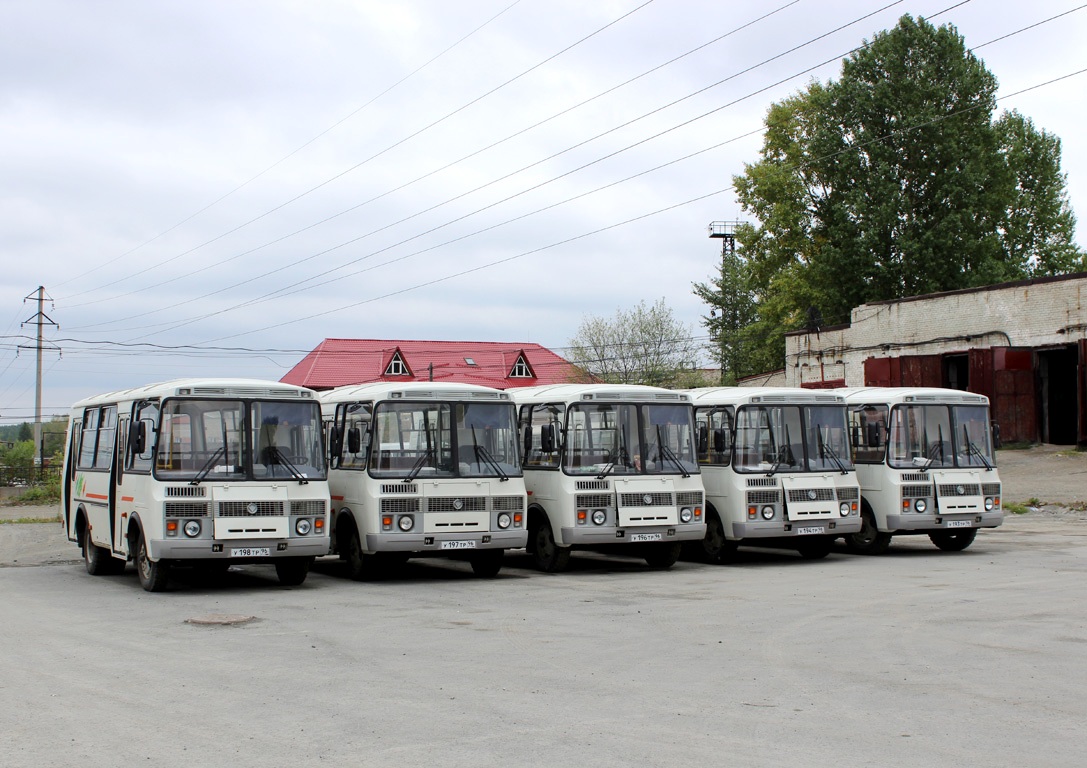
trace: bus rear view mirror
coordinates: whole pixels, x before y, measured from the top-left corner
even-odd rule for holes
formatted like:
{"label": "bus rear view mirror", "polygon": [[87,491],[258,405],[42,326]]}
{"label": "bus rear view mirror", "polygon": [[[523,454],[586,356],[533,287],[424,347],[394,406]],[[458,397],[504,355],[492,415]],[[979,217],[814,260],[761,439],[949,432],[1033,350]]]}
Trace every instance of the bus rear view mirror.
{"label": "bus rear view mirror", "polygon": [[141,420],[132,423],[129,440],[133,455],[141,455],[145,453],[147,449],[147,425],[145,421]]}
{"label": "bus rear view mirror", "polygon": [[541,425],[541,451],[544,453],[553,453],[555,450],[555,434],[554,425],[550,424]]}
{"label": "bus rear view mirror", "polygon": [[523,455],[527,456],[531,453],[532,445],[532,429],[531,425],[526,425],[523,431]]}
{"label": "bus rear view mirror", "polygon": [[867,433],[867,443],[869,447],[876,448],[880,448],[882,445],[882,424],[878,422],[873,422],[866,425]]}
{"label": "bus rear view mirror", "polygon": [[709,440],[708,429],[705,424],[698,424],[698,454],[704,454],[708,451]]}
{"label": "bus rear view mirror", "polygon": [[359,453],[361,449],[361,433],[358,427],[351,427],[348,431],[347,435],[348,441],[348,451],[353,454]]}

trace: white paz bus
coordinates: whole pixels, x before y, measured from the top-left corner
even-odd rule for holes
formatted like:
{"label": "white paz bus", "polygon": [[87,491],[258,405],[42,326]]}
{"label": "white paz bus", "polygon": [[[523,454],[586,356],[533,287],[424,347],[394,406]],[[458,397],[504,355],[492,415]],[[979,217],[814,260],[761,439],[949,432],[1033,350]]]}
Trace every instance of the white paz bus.
{"label": "white paz bus", "polygon": [[695,407],[698,436],[698,457],[706,490],[707,533],[698,554],[710,562],[727,562],[740,544],[796,549],[803,558],[812,559],[826,557],[835,538],[860,531],[860,491],[856,472],[850,457],[845,399],[821,389],[712,387],[688,391]]}
{"label": "white paz bus", "polygon": [[924,533],[942,551],[960,551],[972,544],[979,528],[1002,525],[1001,484],[993,453],[988,400],[985,396],[957,390],[932,388],[859,388],[835,390],[845,395],[849,407],[852,444],[863,497],[863,528],[845,540],[852,551],[877,555],[888,549],[892,536]]}
{"label": "white paz bus", "polygon": [[323,453],[320,408],[314,391],[281,383],[242,379],[183,379],[87,398],[73,405],[70,417],[63,478],[63,513],[68,539],[82,546],[87,572],[97,575],[124,572],[126,561],[133,560],[142,586],[149,591],[165,590],[172,567],[185,564],[224,569],[234,563],[274,563],[281,584],[302,584],[315,557],[328,553],[327,514],[330,501]]}
{"label": "white paz bus", "polygon": [[443,556],[467,559],[476,575],[493,578],[500,570],[505,550],[526,546],[525,495],[513,402],[509,395],[496,389],[461,383],[408,382],[352,385],[320,393],[328,431],[331,492],[334,506],[332,548],[347,564],[351,578],[362,579],[379,574],[384,565],[419,556]]}
{"label": "white paz bus", "polygon": [[528,550],[538,568],[549,573],[565,569],[574,548],[620,550],[643,558],[653,567],[668,568],[676,562],[683,542],[702,540],[706,530],[703,518],[703,489],[695,454],[693,415],[688,395],[649,386],[598,384],[562,384],[510,389],[518,406],[523,439],[525,480],[529,496],[528,523]]}

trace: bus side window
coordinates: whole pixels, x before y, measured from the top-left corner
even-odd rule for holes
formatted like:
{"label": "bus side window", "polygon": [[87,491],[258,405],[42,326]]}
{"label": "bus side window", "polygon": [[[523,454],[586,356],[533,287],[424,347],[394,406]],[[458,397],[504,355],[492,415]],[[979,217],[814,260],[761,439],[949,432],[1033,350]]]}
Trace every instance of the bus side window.
{"label": "bus side window", "polygon": [[528,406],[522,409],[522,416],[524,427],[524,466],[529,467],[546,468],[557,467],[559,463],[559,422],[561,411],[555,405],[545,404],[532,406],[526,420],[525,416]]}

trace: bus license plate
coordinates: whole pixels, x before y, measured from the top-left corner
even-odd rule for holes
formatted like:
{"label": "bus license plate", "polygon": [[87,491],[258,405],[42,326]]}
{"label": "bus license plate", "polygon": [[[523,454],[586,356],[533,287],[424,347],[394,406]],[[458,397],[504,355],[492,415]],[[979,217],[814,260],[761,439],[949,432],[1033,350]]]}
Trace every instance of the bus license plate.
{"label": "bus license plate", "polygon": [[250,557],[266,557],[270,556],[270,548],[264,547],[262,548],[232,548],[230,551],[230,556],[243,558]]}
{"label": "bus license plate", "polygon": [[800,527],[796,529],[797,536],[798,535],[825,534],[825,527],[821,526],[810,526],[808,527]]}
{"label": "bus license plate", "polygon": [[662,534],[658,532],[656,533],[634,533],[630,534],[629,539],[632,542],[641,542],[662,541]]}
{"label": "bus license plate", "polygon": [[444,550],[455,549],[471,549],[476,548],[476,542],[473,540],[457,540],[453,541],[444,541],[440,543],[440,548]]}
{"label": "bus license plate", "polygon": [[971,521],[967,520],[951,520],[946,523],[947,528],[968,528],[972,526]]}

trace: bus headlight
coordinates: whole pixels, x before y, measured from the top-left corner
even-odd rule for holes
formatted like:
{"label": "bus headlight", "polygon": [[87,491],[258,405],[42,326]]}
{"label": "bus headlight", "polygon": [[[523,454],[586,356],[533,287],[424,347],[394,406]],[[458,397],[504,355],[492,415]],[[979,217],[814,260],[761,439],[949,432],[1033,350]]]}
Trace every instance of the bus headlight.
{"label": "bus headlight", "polygon": [[846,502],[841,502],[839,510],[840,516],[844,517],[849,515],[850,511],[850,505]]}
{"label": "bus headlight", "polygon": [[592,517],[592,521],[594,524],[599,526],[602,525],[606,522],[607,516],[605,510],[601,509],[593,510]]}
{"label": "bus headlight", "polygon": [[773,518],[775,514],[775,510],[773,506],[767,505],[762,507],[761,514],[764,519],[769,520]]}
{"label": "bus headlight", "polygon": [[497,518],[497,526],[501,529],[506,529],[510,526],[512,521],[510,515],[504,512],[499,514]]}
{"label": "bus headlight", "polygon": [[986,511],[992,511],[994,507],[994,500],[990,497],[986,497],[984,501],[984,506]]}
{"label": "bus headlight", "polygon": [[194,520],[190,520],[184,524],[184,532],[188,537],[193,538],[198,537],[201,531],[201,526],[199,522]]}
{"label": "bus headlight", "polygon": [[927,503],[925,499],[921,498],[914,501],[914,508],[916,512],[920,513],[924,513],[927,509]]}
{"label": "bus headlight", "polygon": [[301,518],[296,521],[295,528],[298,535],[304,536],[309,534],[312,528],[312,525],[310,520],[306,518]]}
{"label": "bus headlight", "polygon": [[681,522],[685,523],[689,523],[693,518],[693,512],[690,507],[685,507],[680,510],[679,517]]}
{"label": "bus headlight", "polygon": [[412,530],[414,523],[414,518],[410,515],[403,515],[398,518],[397,524],[400,530],[406,532]]}

